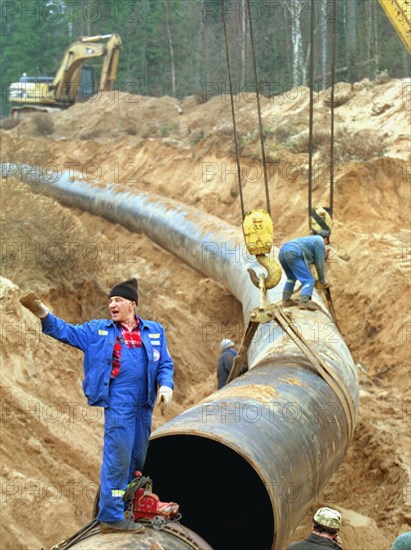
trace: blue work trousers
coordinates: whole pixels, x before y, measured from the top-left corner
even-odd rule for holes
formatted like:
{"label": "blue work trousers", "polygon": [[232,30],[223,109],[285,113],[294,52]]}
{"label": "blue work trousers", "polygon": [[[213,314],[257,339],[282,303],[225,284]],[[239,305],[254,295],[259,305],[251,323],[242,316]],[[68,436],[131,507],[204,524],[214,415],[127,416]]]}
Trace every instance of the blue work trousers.
{"label": "blue work trousers", "polygon": [[124,507],[123,496],[128,483],[133,479],[135,470],[142,470],[145,461],[151,429],[152,408],[146,404],[147,400],[147,357],[143,347],[129,349],[122,343],[121,354],[120,371],[117,377],[111,380],[109,391],[109,406],[105,410],[104,442],[101,475],[101,489],[98,520],[104,522],[112,522],[124,519]]}
{"label": "blue work trousers", "polygon": [[284,294],[291,294],[293,293],[296,280],[300,281],[302,285],[301,292],[301,298],[303,302],[305,297],[311,298],[315,284],[315,280],[305,260],[302,252],[299,246],[294,243],[286,243],[280,248],[279,255],[279,260],[287,276],[287,280],[283,290]]}

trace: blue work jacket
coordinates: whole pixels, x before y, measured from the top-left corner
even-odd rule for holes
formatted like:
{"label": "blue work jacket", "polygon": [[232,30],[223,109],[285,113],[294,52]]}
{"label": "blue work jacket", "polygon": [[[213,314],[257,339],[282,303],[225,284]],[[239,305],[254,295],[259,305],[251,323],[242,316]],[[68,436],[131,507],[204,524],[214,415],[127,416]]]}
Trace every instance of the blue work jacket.
{"label": "blue work jacket", "polygon": [[294,243],[301,249],[304,259],[308,266],[314,264],[316,268],[318,276],[320,282],[324,282],[325,278],[325,246],[323,238],[318,235],[313,235],[292,239],[288,244]]}
{"label": "blue work jacket", "polygon": [[[112,367],[113,350],[118,329],[114,321],[106,319],[93,320],[84,324],[74,325],[68,323],[48,312],[47,317],[42,320],[42,329],[44,333],[62,342],[77,348],[84,352],[84,371],[83,390],[88,400],[88,404],[92,406],[109,407],[109,386]],[[173,362],[168,351],[164,329],[160,323],[139,318],[142,341],[143,347],[147,355],[148,363],[147,373],[148,377],[147,384],[147,405],[153,407],[157,393],[157,386],[166,386],[174,388],[173,379]]]}

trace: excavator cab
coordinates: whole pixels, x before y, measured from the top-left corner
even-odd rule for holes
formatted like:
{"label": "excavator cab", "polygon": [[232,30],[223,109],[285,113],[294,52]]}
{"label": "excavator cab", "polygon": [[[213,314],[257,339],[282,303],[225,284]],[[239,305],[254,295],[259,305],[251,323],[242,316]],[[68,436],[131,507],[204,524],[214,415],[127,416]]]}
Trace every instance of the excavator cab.
{"label": "excavator cab", "polygon": [[[64,109],[77,102],[85,101],[100,91],[107,91],[111,89],[116,77],[122,41],[119,35],[115,34],[82,37],[67,48],[55,77],[30,77],[24,74],[19,82],[12,83],[9,90],[9,100],[13,107],[11,113],[13,117],[18,117],[28,112],[49,111]],[[93,59],[102,59],[99,82],[95,77],[95,68],[91,63]]]}
{"label": "excavator cab", "polygon": [[77,69],[77,73],[69,83],[68,81],[64,88],[56,89],[54,85],[50,83],[50,88],[54,91],[55,99],[62,105],[66,103],[68,107],[74,103],[85,102],[99,91],[98,83],[96,80],[96,71],[94,66],[88,64],[86,65],[82,65]]}
{"label": "excavator cab", "polygon": [[83,65],[81,70],[80,79],[80,88],[77,94],[75,102],[84,102],[97,93],[98,90],[95,75],[95,70],[93,66],[87,65]]}

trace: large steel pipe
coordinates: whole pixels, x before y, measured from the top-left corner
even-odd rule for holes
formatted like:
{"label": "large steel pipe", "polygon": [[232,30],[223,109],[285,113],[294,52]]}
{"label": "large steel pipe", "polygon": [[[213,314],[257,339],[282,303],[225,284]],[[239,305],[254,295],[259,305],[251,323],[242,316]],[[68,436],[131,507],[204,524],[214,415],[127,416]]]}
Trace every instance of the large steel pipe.
{"label": "large steel pipe", "polygon": [[[129,550],[214,550],[203,539],[189,529],[178,523],[172,523],[167,525],[161,529],[151,527],[149,523],[145,523],[145,528],[144,532],[138,534],[114,533],[103,534],[99,533],[93,534],[90,537],[78,542],[71,547],[77,550],[112,550],[114,549]],[[50,550],[59,550],[57,547]]]}
{"label": "large steel pipe", "polygon": [[[155,431],[152,436],[145,470],[155,481],[155,489],[165,499],[180,502],[184,523],[216,549],[280,549],[284,541],[341,463],[348,447],[358,410],[358,384],[355,366],[348,349],[324,307],[322,312],[303,312],[293,307],[293,321],[313,349],[326,363],[348,395],[354,423],[350,419],[329,385],[320,377],[307,359],[277,325],[270,323],[260,327],[249,350],[249,372]],[[245,268],[252,267],[259,271],[259,265],[245,255],[240,232],[217,218],[171,200],[144,194],[117,193],[113,188],[96,188],[79,181],[70,181],[67,173],[58,178],[21,166],[3,166],[3,176],[19,170],[20,177],[36,190],[53,196],[63,203],[90,211],[136,231],[140,231],[199,271],[225,285],[242,302],[245,319],[252,308],[258,305],[259,293],[250,281]],[[281,285],[268,292],[271,301],[280,300]]]}

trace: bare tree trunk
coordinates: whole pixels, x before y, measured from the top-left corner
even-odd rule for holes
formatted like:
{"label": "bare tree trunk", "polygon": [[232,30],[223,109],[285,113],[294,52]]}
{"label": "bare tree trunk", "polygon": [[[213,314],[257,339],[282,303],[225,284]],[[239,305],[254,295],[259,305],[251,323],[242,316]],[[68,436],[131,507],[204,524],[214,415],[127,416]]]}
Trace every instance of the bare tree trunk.
{"label": "bare tree trunk", "polygon": [[[199,62],[201,69],[201,75],[202,89],[203,101],[207,101],[207,97],[205,94],[205,86],[209,79],[209,42],[208,38],[210,34],[206,32],[206,26],[202,17],[201,20],[201,26],[200,39],[203,46],[202,60],[200,56]],[[201,9],[203,10],[205,0],[202,0],[202,4]]]}
{"label": "bare tree trunk", "polygon": [[300,6],[296,0],[294,0],[287,5],[290,13],[291,21],[291,31],[292,53],[292,73],[293,87],[297,87],[300,83],[306,84],[306,80],[304,76],[302,54],[302,40],[300,20],[301,18],[301,11]]}
{"label": "bare tree trunk", "polygon": [[[196,75],[195,80],[197,93],[199,93],[201,86],[201,82],[206,82],[207,80],[206,76],[207,72],[207,53],[206,40],[204,40],[204,23],[203,18],[201,16],[199,24],[198,41],[196,63]],[[203,9],[203,6],[200,7]]]}
{"label": "bare tree trunk", "polygon": [[86,35],[87,36],[91,36],[91,30],[90,21],[92,17],[92,8],[93,8],[91,0],[84,0],[84,4],[82,12],[83,17],[81,18],[83,23],[82,26],[82,34]]}
{"label": "bare tree trunk", "polygon": [[166,25],[168,40],[170,57],[171,67],[172,94],[176,98],[176,86],[175,69],[175,65],[173,45],[171,31],[170,27],[169,12],[169,0],[164,0],[165,10],[166,21]]}
{"label": "bare tree trunk", "polygon": [[[310,62],[311,49],[311,45],[309,42],[304,62],[302,71],[303,73],[302,83],[305,85],[309,85],[307,76],[307,72]],[[315,70],[314,72],[314,80],[315,78]],[[315,79],[314,81],[314,88],[315,86]]]}
{"label": "bare tree trunk", "polygon": [[246,0],[242,0],[242,13],[241,11],[242,18],[241,35],[242,39],[241,44],[241,90],[244,90],[246,74],[246,46],[247,34],[246,17],[247,15]]}
{"label": "bare tree trunk", "polygon": [[327,18],[327,0],[322,0],[321,4],[320,21],[321,43],[321,85],[322,89],[325,89],[327,85],[327,76],[326,78],[327,70],[327,37],[328,33]]}
{"label": "bare tree trunk", "polygon": [[[366,2],[365,6],[366,34],[366,50],[367,48],[366,56],[367,60],[372,58],[372,42],[373,38],[372,33],[372,8],[369,2]],[[372,78],[372,68],[370,65],[368,74],[369,78]]]}
{"label": "bare tree trunk", "polygon": [[375,60],[374,67],[374,77],[376,77],[379,72],[378,46],[378,37],[377,10],[375,5],[373,5],[373,13],[372,11],[373,19],[373,40],[374,56]]}
{"label": "bare tree trunk", "polygon": [[[290,34],[289,32],[286,32],[286,49],[287,69],[287,77],[292,74],[293,59],[291,43]],[[289,84],[288,81],[287,84]]]}
{"label": "bare tree trunk", "polygon": [[357,23],[356,0],[349,0],[347,4],[346,35],[347,39],[347,65],[349,73],[348,76],[350,82],[352,83],[358,80],[357,61],[357,57],[360,53],[357,49]]}

